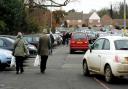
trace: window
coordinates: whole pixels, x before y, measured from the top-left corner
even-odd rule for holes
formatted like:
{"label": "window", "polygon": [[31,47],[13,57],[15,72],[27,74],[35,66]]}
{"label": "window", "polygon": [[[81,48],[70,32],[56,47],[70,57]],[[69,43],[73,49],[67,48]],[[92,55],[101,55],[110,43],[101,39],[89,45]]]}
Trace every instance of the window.
{"label": "window", "polygon": [[78,20],[78,23],[81,23],[82,21],[83,20]]}
{"label": "window", "polygon": [[110,44],[109,40],[106,39],[104,45],[103,49],[106,50],[110,50]]}
{"label": "window", "polygon": [[67,23],[70,23],[70,20],[67,20]]}
{"label": "window", "polygon": [[116,50],[128,50],[128,40],[117,40],[114,42]]}
{"label": "window", "polygon": [[0,38],[0,47],[3,47],[4,45],[3,39],[2,41]]}
{"label": "window", "polygon": [[73,36],[73,38],[79,40],[77,39],[82,39],[87,38],[85,34],[83,33],[75,33]]}
{"label": "window", "polygon": [[24,39],[28,42],[32,42],[32,37],[24,37]]}
{"label": "window", "polygon": [[92,49],[97,50],[101,50],[103,47],[104,39],[100,39],[96,40],[96,42],[94,44]]}

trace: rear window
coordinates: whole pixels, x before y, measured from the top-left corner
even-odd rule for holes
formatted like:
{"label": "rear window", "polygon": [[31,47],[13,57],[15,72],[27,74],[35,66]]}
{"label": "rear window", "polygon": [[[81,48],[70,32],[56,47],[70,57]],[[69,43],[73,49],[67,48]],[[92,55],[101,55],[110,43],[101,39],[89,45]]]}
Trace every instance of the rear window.
{"label": "rear window", "polygon": [[33,42],[32,37],[24,37],[24,39],[28,42],[32,42],[32,40]]}
{"label": "rear window", "polygon": [[128,40],[117,40],[114,42],[116,50],[128,50]]}
{"label": "rear window", "polygon": [[83,33],[75,33],[74,35],[73,33],[73,38],[76,39],[86,39],[87,38],[85,34]]}

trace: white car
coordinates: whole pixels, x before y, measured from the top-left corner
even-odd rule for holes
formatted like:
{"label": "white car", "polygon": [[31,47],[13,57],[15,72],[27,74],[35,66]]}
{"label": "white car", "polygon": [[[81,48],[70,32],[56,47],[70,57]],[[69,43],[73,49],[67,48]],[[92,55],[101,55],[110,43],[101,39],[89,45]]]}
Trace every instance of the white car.
{"label": "white car", "polygon": [[128,37],[116,36],[107,36],[105,37],[101,37],[96,40],[90,47],[90,49],[88,49],[84,56],[83,61],[83,71],[84,75],[88,75],[91,73],[89,72],[94,72],[98,74],[104,75],[105,77],[106,82],[112,82],[112,81],[115,75],[115,77],[120,77],[127,76],[128,74]]}

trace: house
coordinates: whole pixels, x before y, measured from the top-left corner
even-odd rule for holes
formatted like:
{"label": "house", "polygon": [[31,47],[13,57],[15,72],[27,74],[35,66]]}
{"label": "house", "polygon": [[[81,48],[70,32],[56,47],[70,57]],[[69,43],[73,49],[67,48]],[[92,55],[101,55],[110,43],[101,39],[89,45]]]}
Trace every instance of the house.
{"label": "house", "polygon": [[87,15],[87,13],[84,17],[83,15],[83,20],[88,22],[85,23],[89,23],[86,25],[90,27],[95,26],[100,26],[101,24],[99,15],[95,12],[91,13]]}
{"label": "house", "polygon": [[65,16],[65,20],[67,21],[68,27],[73,27],[82,26],[82,22],[83,12],[69,12],[68,15]]}
{"label": "house", "polygon": [[113,20],[109,15],[105,15],[101,18],[101,22],[102,26],[111,25],[113,24]]}
{"label": "house", "polygon": [[87,14],[83,14],[83,12],[69,12],[67,16],[66,15],[65,19],[67,22],[69,27],[73,26],[71,27],[79,26],[77,27],[82,27],[82,25],[89,26],[100,26],[101,25],[100,20],[100,19],[99,15],[95,12]]}

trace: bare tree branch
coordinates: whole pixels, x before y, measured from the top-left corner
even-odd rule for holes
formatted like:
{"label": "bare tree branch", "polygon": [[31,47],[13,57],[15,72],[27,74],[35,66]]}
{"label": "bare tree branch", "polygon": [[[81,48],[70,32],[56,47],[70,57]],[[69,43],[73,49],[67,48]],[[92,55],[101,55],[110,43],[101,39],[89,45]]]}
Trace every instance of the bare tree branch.
{"label": "bare tree branch", "polygon": [[[33,5],[33,7],[61,7],[61,6],[66,6],[70,2],[70,0],[66,0],[63,2],[63,4],[58,3],[56,1],[53,0],[39,0],[39,1],[37,0],[37,1],[34,0],[27,0],[28,1],[28,3],[25,3],[25,5],[28,5],[28,6]],[[52,3],[52,5],[51,4],[47,4],[45,5],[44,3],[47,1],[50,1]],[[38,2],[37,1],[38,1]]]}

